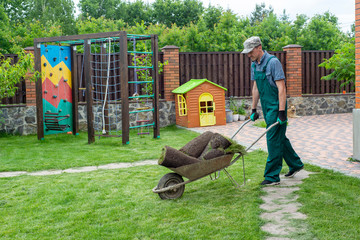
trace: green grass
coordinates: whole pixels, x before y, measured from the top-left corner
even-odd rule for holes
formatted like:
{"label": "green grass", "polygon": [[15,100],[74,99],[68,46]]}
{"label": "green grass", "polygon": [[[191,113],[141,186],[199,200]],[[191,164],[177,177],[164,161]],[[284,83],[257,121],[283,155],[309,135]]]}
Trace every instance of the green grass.
{"label": "green grass", "polygon": [[[262,191],[259,184],[263,179],[263,172],[267,153],[256,151],[245,156],[247,185],[239,190],[235,189],[225,175],[213,182],[207,177],[186,185],[184,194],[181,199],[164,201],[150,190],[157,185],[161,177],[171,171],[161,166],[146,166],[115,170],[100,170],[92,172],[55,175],[51,176],[22,176],[11,178],[0,178],[0,239],[264,239],[266,234],[260,230],[263,222],[259,217]],[[48,135],[44,141],[38,141],[36,136],[4,136],[0,138],[0,171],[60,169],[117,162],[130,162],[158,158],[164,145],[180,148],[199,134],[172,126],[161,130],[161,139],[155,139],[151,137],[139,138],[132,132],[129,145],[121,145],[121,139],[109,138],[96,139],[95,144],[87,145],[87,135],[83,133],[76,137],[69,135]],[[317,239],[321,240],[358,239],[360,235],[360,179],[355,178],[306,164],[306,170],[316,172],[304,181],[297,193],[302,204],[300,211],[307,215],[307,226],[306,233],[291,236],[292,239]],[[241,160],[227,169],[241,184],[242,178]],[[288,171],[286,166],[281,173]],[[298,222],[292,221],[289,226]]]}
{"label": "green grass", "polygon": [[154,139],[152,134],[144,137],[138,137],[136,131],[131,131],[130,138],[130,144],[123,146],[121,138],[96,138],[93,144],[88,145],[87,133],[81,132],[79,136],[63,134],[45,136],[45,140],[39,141],[36,135],[28,136],[10,136],[0,137],[0,171],[34,171],[50,169],[65,169],[75,167],[98,165],[119,162],[131,162],[148,159],[156,159],[160,156],[162,147],[168,145],[177,148],[181,147],[200,134],[190,131],[188,131],[172,126],[160,129],[160,139]]}
{"label": "green grass", "polygon": [[311,232],[315,235],[317,239],[332,239],[336,240],[359,239],[360,235],[360,179],[346,176],[342,174],[312,166],[307,166],[307,170],[317,172],[306,179],[305,179],[298,194],[300,196],[298,200],[304,206],[299,210],[308,216],[307,221],[310,227]]}
{"label": "green grass", "polygon": [[[40,177],[30,176],[23,176],[14,178],[0,179],[0,239],[7,239],[182,239],[263,239],[265,235],[260,228],[263,222],[259,219],[260,211],[259,207],[261,191],[259,185],[262,176],[263,160],[267,154],[259,151],[246,155],[247,165],[247,185],[239,190],[235,189],[226,176],[222,174],[219,180],[212,181],[207,177],[186,185],[184,195],[178,200],[161,200],[157,194],[152,193],[151,189],[156,186],[160,178],[171,170],[158,166],[146,166],[115,170],[101,170],[93,172]],[[242,173],[241,162],[237,162],[229,168],[230,173],[241,183],[242,179]]]}

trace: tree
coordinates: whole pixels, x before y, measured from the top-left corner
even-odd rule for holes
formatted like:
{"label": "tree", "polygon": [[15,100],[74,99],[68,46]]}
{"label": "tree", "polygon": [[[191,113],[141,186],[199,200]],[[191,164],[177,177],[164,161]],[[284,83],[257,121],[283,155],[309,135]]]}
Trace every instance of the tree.
{"label": "tree", "polygon": [[115,19],[119,20],[120,19],[127,23],[127,24],[131,26],[135,26],[138,23],[144,22],[147,26],[148,25],[152,22],[152,9],[150,4],[146,4],[141,0],[137,0],[134,2],[119,2],[119,3],[115,11]]}
{"label": "tree", "polygon": [[68,35],[71,34],[76,34],[75,19],[74,15],[75,11],[74,4],[72,0],[29,0],[30,2],[28,18],[29,21],[39,21],[42,25],[46,26],[56,24],[60,25],[64,33]]}
{"label": "tree", "polygon": [[97,19],[101,17],[103,17],[109,19],[114,19],[115,13],[116,13],[116,9],[124,4],[125,3],[120,0],[80,0],[80,1],[78,5],[82,14],[82,18],[92,17],[93,18]]}
{"label": "tree", "polygon": [[153,10],[153,15],[152,13],[154,23],[161,23],[166,25],[167,27],[171,27],[172,24],[176,24],[176,25],[181,27],[190,24],[190,22],[197,23],[204,9],[203,10],[202,2],[198,0],[157,0],[152,4]]}
{"label": "tree", "polygon": [[203,14],[203,19],[206,25],[206,26],[209,30],[213,30],[216,23],[217,24],[218,24],[223,13],[223,9],[220,7],[216,7],[209,5],[210,6],[206,9],[205,10]]}
{"label": "tree", "polygon": [[0,5],[0,53],[4,54],[9,53],[10,53],[9,51],[11,47],[11,44],[9,40],[9,33],[10,35],[9,26],[9,21],[7,16],[2,5]]}
{"label": "tree", "polygon": [[[0,57],[0,99],[14,96],[17,89],[16,84],[22,81],[23,77],[30,71],[34,72],[34,67],[33,56],[32,54],[28,54],[23,51],[18,54],[18,60],[16,64],[11,64],[11,58],[4,58],[1,54]],[[39,76],[37,72],[30,80],[35,80]]]}
{"label": "tree", "polygon": [[341,42],[345,40],[346,38],[345,34],[341,32],[340,28],[338,26],[338,21],[337,17],[329,12],[326,12],[322,15],[318,14],[311,18],[309,23],[303,28],[302,36],[298,37],[298,41],[300,45],[302,45],[304,50],[330,50],[338,48]]}
{"label": "tree", "polygon": [[255,9],[251,14],[250,17],[250,22],[251,26],[253,26],[259,23],[260,23],[267,17],[272,13],[274,12],[274,10],[271,5],[270,7],[269,5],[269,9],[266,9],[266,7],[265,3],[260,3],[262,4],[256,4]]}
{"label": "tree", "polygon": [[28,18],[31,1],[29,0],[2,0],[2,3],[9,20],[12,24],[22,23]]}
{"label": "tree", "polygon": [[330,80],[335,79],[338,81],[343,81],[340,87],[344,86],[351,83],[354,83],[353,88],[355,85],[355,49],[354,38],[351,42],[343,43],[341,48],[336,50],[334,55],[328,59],[324,59],[324,62],[319,65],[319,67],[324,67],[328,70],[331,69],[335,71],[326,76],[321,77],[324,80]]}

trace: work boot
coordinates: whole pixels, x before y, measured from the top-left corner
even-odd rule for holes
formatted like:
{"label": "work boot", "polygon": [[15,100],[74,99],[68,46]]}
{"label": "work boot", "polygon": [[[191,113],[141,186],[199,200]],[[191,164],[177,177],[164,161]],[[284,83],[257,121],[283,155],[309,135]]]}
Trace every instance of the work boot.
{"label": "work boot", "polygon": [[273,182],[268,180],[264,180],[260,185],[278,185],[281,183],[279,182]]}
{"label": "work boot", "polygon": [[286,175],[285,173],[285,177],[291,178],[295,176],[295,174],[302,170],[304,167],[303,165],[302,167],[297,170],[291,171],[289,171]]}

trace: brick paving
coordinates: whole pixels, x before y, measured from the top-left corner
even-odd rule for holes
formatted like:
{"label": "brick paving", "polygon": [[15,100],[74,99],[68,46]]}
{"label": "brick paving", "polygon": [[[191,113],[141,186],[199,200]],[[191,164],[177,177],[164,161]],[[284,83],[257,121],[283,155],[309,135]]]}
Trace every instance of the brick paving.
{"label": "brick paving", "polygon": [[[287,136],[290,140],[295,150],[304,162],[341,172],[347,175],[354,176],[360,178],[360,162],[350,162],[348,159],[353,155],[353,122],[352,113],[336,114],[310,116],[305,116],[297,118],[290,118],[287,130]],[[263,133],[264,129],[256,127],[250,122],[233,138],[243,145],[248,146],[252,143]],[[243,122],[239,121],[220,126],[216,126],[196,128],[189,129],[198,132],[210,131],[217,132],[229,137],[240,127]],[[255,144],[253,148],[261,149],[267,152],[266,143],[266,138],[265,136]]]}

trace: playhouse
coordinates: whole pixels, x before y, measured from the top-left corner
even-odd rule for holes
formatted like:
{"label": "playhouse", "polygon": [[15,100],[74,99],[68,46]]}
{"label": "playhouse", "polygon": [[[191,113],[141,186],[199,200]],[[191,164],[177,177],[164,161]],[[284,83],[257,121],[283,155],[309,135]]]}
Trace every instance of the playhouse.
{"label": "playhouse", "polygon": [[191,79],[191,80],[175,89],[171,92],[175,94],[176,118],[176,124],[182,126],[189,128],[203,126],[224,125],[226,124],[225,101],[225,92],[227,89],[206,79]]}

